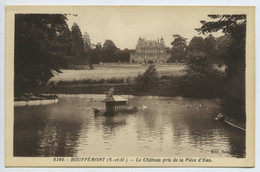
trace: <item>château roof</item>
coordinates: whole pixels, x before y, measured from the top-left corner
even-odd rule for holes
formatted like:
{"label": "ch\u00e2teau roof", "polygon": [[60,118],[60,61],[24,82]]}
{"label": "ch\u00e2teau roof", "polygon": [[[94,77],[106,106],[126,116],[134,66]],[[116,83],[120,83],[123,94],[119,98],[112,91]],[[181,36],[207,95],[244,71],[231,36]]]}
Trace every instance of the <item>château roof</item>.
{"label": "ch\u00e2teau roof", "polygon": [[138,42],[137,43],[136,47],[166,47],[164,41],[164,40],[162,37],[159,41],[159,37],[158,40],[147,40],[143,38],[139,38]]}
{"label": "ch\u00e2teau roof", "polygon": [[117,95],[112,95],[108,97],[104,100],[101,102],[126,102],[129,101],[125,98],[121,96]]}

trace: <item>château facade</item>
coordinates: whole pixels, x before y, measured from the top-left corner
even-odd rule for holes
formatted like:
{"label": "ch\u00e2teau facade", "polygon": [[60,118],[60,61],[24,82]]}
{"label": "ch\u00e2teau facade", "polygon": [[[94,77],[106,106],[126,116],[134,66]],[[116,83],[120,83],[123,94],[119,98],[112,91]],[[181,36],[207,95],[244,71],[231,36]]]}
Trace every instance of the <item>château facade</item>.
{"label": "ch\u00e2teau facade", "polygon": [[139,38],[136,46],[135,53],[131,53],[130,56],[130,62],[135,63],[166,63],[169,58],[170,58],[170,54],[166,53],[166,46],[163,38],[156,40],[146,40],[142,38]]}

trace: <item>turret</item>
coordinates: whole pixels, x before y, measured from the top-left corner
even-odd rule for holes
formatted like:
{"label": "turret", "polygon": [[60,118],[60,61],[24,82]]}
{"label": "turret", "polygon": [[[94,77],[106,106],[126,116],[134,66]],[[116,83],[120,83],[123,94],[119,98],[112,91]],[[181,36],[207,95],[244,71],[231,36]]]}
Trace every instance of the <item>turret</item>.
{"label": "turret", "polygon": [[137,43],[137,45],[141,45],[143,41],[143,40],[140,36]]}
{"label": "turret", "polygon": [[160,43],[160,44],[165,45],[164,40],[161,36]]}

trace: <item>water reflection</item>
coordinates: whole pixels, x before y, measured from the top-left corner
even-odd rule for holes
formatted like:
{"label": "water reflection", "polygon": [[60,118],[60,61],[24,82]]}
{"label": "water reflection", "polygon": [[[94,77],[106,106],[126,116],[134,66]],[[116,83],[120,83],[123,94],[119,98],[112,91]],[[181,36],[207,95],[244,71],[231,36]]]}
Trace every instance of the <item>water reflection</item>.
{"label": "water reflection", "polygon": [[46,125],[43,129],[38,131],[38,135],[40,139],[39,141],[39,145],[37,151],[41,156],[72,156],[76,154],[77,152],[77,146],[78,134],[81,126],[79,124],[75,123],[60,123],[50,122],[46,124]]}
{"label": "water reflection", "polygon": [[[139,111],[135,114],[121,114],[111,117],[95,117],[90,107],[105,108],[101,101],[105,96],[95,95],[90,96],[85,95],[71,96],[60,97],[59,103],[54,105],[23,107],[15,107],[14,140],[14,156],[89,156],[93,155],[98,156],[190,156],[221,157],[245,157],[245,133],[226,125],[212,120],[214,115],[220,110],[218,100],[205,100],[187,99],[180,97],[172,98],[147,96],[143,97],[131,96],[129,106],[146,105],[147,109]],[[217,155],[211,153],[212,148],[222,150],[225,152]]]}
{"label": "water reflection", "polygon": [[[14,120],[14,156],[39,156],[38,152],[36,151],[36,147],[37,149],[40,138],[36,135],[38,135],[38,130],[45,127],[46,120],[50,114],[47,113],[47,109],[42,106],[33,106],[31,107],[30,108],[30,113],[28,113],[28,108],[24,107],[15,107]],[[42,114],[38,116],[38,111],[42,112]]]}
{"label": "water reflection", "polygon": [[111,117],[113,116],[109,117],[104,117],[103,116],[104,120],[102,123],[103,125],[108,127],[108,128],[112,130],[113,129],[117,127],[123,126],[127,124],[126,123],[127,115],[122,114],[118,114],[118,115]]}

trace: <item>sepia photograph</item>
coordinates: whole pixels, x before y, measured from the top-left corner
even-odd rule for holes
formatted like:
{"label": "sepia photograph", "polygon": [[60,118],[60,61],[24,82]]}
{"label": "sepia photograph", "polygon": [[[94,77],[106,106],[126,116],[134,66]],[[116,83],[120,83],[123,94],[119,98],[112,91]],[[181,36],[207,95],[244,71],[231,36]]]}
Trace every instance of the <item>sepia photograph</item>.
{"label": "sepia photograph", "polygon": [[254,24],[254,7],[208,7],[140,6],[26,6],[7,6],[6,11],[6,66],[6,89],[12,96],[6,97],[6,166],[182,166],[225,166],[250,167],[254,166]]}

